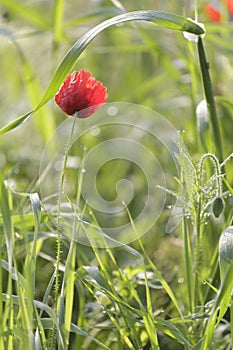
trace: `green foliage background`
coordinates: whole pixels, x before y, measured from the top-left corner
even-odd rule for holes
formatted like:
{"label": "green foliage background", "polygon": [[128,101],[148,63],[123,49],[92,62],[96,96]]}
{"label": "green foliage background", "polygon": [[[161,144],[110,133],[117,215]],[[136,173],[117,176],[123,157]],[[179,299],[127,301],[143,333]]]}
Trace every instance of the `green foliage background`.
{"label": "green foliage background", "polygon": [[[195,108],[203,98],[203,92],[196,45],[185,40],[181,32],[171,31],[151,24],[125,23],[105,30],[90,44],[78,60],[75,69],[87,69],[108,88],[109,102],[128,102],[142,105],[157,111],[167,118],[181,133],[193,160],[197,162],[205,152],[214,152],[211,136],[207,131],[205,147],[201,144],[197,128]],[[192,1],[127,0],[117,1],[75,1],[49,0],[26,1],[0,0],[0,58],[0,128],[37,106],[57,67],[65,54],[79,37],[100,22],[124,11],[147,10],[166,11],[194,19],[194,5]],[[109,302],[107,292],[102,305],[94,299],[93,286],[86,280],[83,265],[98,266],[105,279],[109,276],[123,300],[129,305],[135,306],[133,290],[137,290],[142,306],[146,304],[145,280],[137,275],[144,269],[135,256],[119,248],[114,250],[110,266],[107,270],[109,256],[102,252],[94,252],[89,248],[77,245],[74,255],[75,270],[80,279],[76,279],[75,297],[71,315],[73,322],[111,349],[133,349],[124,337],[115,331],[113,319],[119,310],[109,311],[108,318],[104,309]],[[16,129],[0,136],[0,163],[3,180],[7,179],[11,187],[18,192],[39,192],[38,179],[41,156],[44,148],[53,132],[66,117],[51,100],[31,118]],[[219,24],[209,23],[203,13],[203,1],[197,1],[198,20],[206,25],[205,45],[210,67],[220,120],[225,158],[232,152],[232,99],[233,95],[232,46],[232,27],[229,23]],[[166,207],[160,220],[142,240],[144,249],[174,293],[181,310],[187,317],[187,285],[184,279],[183,240],[180,226],[172,235],[164,232],[170,212]],[[9,200],[9,210],[14,222],[14,261],[20,273],[24,274],[25,262],[35,229],[35,212],[31,212],[31,205],[28,197],[13,195]],[[56,248],[54,228],[42,223],[48,219],[43,215],[38,235],[36,275],[34,299],[41,301],[53,273],[56,256]],[[213,280],[214,271],[208,272],[222,230],[232,222],[230,208],[227,216],[218,221],[210,220],[203,239],[203,255],[201,279],[210,279],[218,289],[218,279]],[[159,286],[150,288],[155,317],[163,313],[162,320],[171,320],[179,329],[180,316],[158,279]],[[192,349],[174,336],[170,337],[171,330],[158,322],[160,349]],[[97,349],[102,347],[90,338],[74,332],[70,339],[69,349]],[[108,189],[115,189],[116,178],[112,174],[111,167],[105,167],[98,184],[104,196],[114,197],[114,190],[110,194]],[[212,348],[226,349],[229,342],[228,321],[223,333],[218,328]],[[138,342],[145,350],[150,336],[140,322],[135,328],[135,335],[138,331]],[[206,325],[198,319],[194,335],[187,339],[198,348],[198,331]],[[3,268],[1,275],[3,292],[9,291],[8,270]],[[168,187],[177,192],[177,185],[172,176],[175,172],[172,167],[168,169]],[[232,160],[226,164],[227,181],[230,187],[233,181]],[[1,252],[3,260],[7,260],[2,224],[1,229]],[[62,261],[64,265],[70,248],[68,242],[64,240]],[[213,299],[211,288],[204,283],[202,295],[210,293],[209,301]],[[131,247],[138,251],[142,249],[139,242],[134,242]],[[134,167],[121,172],[123,177],[128,172],[135,172]],[[16,342],[11,348],[21,349],[23,345]],[[12,294],[21,295],[14,284]],[[100,266],[98,255],[102,257],[104,266]],[[146,266],[151,272],[151,264],[147,260]],[[133,212],[139,210],[136,206],[130,208]],[[172,204],[174,199],[168,198],[168,204]],[[104,294],[100,283],[99,292]],[[120,162],[117,169],[124,168]],[[169,159],[164,159],[169,168]],[[124,281],[122,270],[127,277]],[[141,180],[141,174],[135,174]],[[48,347],[45,341],[43,349]]]}

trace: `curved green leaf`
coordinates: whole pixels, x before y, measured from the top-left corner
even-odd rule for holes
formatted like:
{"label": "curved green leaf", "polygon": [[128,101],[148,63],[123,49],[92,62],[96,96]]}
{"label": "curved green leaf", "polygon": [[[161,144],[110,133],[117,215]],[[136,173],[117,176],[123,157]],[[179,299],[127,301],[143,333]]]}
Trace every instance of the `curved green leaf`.
{"label": "curved green leaf", "polygon": [[91,41],[101,32],[105,29],[112,26],[116,25],[120,23],[131,21],[148,21],[159,25],[168,29],[184,31],[199,35],[203,34],[204,32],[203,28],[202,28],[192,21],[180,16],[164,12],[160,12],[147,10],[148,11],[137,11],[131,12],[116,16],[101,23],[90,30],[79,39],[71,48],[67,53],[58,67],[42,99],[38,107],[39,108],[52,98],[59,88],[61,84],[69,73],[75,64],[78,58],[82,53]]}
{"label": "curved green leaf", "polygon": [[32,116],[32,114],[36,111],[31,111],[27,113],[13,121],[8,124],[4,127],[3,126],[0,130],[0,134],[3,134],[17,127],[23,123]]}
{"label": "curved green leaf", "polygon": [[70,72],[74,66],[78,58],[93,39],[100,33],[107,28],[124,22],[133,21],[145,21],[153,23],[168,29],[188,32],[193,34],[200,35],[204,33],[204,29],[192,21],[181,16],[165,12],[147,10],[145,11],[137,11],[125,13],[104,21],[90,30],[85,34],[72,46],[63,59],[55,72],[38,106],[32,111],[20,117],[11,123],[0,129],[0,135],[15,128],[23,123],[53,97],[66,77]]}

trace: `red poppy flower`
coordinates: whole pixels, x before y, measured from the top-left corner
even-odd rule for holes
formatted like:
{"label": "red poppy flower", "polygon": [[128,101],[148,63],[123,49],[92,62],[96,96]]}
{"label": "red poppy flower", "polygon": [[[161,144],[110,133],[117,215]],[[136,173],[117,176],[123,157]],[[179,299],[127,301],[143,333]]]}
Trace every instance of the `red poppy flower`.
{"label": "red poppy flower", "polygon": [[211,21],[216,22],[220,22],[221,16],[219,11],[215,6],[210,3],[206,5],[205,4],[204,11],[206,15]]}
{"label": "red poppy flower", "polygon": [[221,22],[220,2],[222,2],[225,7],[226,5],[226,7],[228,11],[231,16],[233,15],[233,0],[222,0],[220,1],[219,2],[219,6],[217,7],[213,5],[215,4],[210,3],[206,4],[204,8],[204,11],[206,15],[211,21],[216,22]]}
{"label": "red poppy flower", "polygon": [[55,101],[64,112],[68,115],[73,115],[77,112],[77,117],[82,118],[88,117],[94,113],[102,104],[106,103],[107,97],[106,87],[99,81],[92,77],[91,73],[83,70],[75,71],[70,75],[66,79],[55,96]]}
{"label": "red poppy flower", "polygon": [[227,0],[227,6],[229,13],[230,11],[231,17],[233,14],[233,0]]}

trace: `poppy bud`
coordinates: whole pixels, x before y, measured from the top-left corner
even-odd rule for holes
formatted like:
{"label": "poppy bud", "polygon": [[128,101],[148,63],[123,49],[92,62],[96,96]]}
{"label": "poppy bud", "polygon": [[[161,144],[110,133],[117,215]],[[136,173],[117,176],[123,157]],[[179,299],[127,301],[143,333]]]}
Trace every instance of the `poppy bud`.
{"label": "poppy bud", "polygon": [[221,197],[217,197],[217,199],[216,197],[213,203],[212,210],[215,217],[218,218],[221,214],[224,208],[224,202],[222,198]]}
{"label": "poppy bud", "polygon": [[233,261],[233,226],[228,226],[221,235],[219,242],[219,259],[220,269],[221,279],[223,280],[224,277],[226,272],[229,267],[229,266]]}

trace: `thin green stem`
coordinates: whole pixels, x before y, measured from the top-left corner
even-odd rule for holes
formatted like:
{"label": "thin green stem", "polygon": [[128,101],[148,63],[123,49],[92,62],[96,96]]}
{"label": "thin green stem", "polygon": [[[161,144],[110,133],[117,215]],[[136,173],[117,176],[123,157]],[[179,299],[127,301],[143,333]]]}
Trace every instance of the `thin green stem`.
{"label": "thin green stem", "polygon": [[221,136],[219,123],[214,97],[211,79],[209,71],[209,65],[207,61],[203,44],[202,39],[199,35],[198,44],[198,48],[199,62],[200,64],[203,83],[204,90],[206,101],[208,107],[210,118],[210,122],[212,131],[215,150],[216,154],[221,164],[223,161],[223,153]]}
{"label": "thin green stem", "polygon": [[187,220],[185,216],[184,216],[182,224],[183,237],[184,243],[184,252],[185,266],[185,270],[187,282],[188,292],[189,312],[191,314],[192,314],[194,310],[193,291],[193,283],[192,264],[192,258],[191,247],[188,229],[187,224]]}
{"label": "thin green stem", "polygon": [[195,271],[194,290],[194,306],[196,307],[198,304],[200,300],[199,291],[200,291],[199,284],[199,270],[201,263],[201,198],[199,198],[197,211],[196,218],[196,236],[195,255]]}
{"label": "thin green stem", "polygon": [[[195,272],[194,289],[194,304],[195,308],[198,304],[199,302],[199,274],[198,272],[200,264],[200,234],[199,229],[196,233],[196,240],[195,257]],[[198,227],[197,228],[198,230]]]}
{"label": "thin green stem", "polygon": [[[69,151],[71,146],[71,143],[73,135],[75,129],[76,117],[73,117],[73,121],[71,131],[65,149],[61,173],[60,184],[59,182],[58,200],[57,221],[56,223],[57,227],[57,242],[56,240],[57,245],[56,256],[55,277],[55,295],[54,299],[55,307],[55,313],[58,317],[58,301],[60,285],[60,276],[59,269],[61,258],[62,250],[61,233],[60,229],[61,205],[62,200],[63,190],[65,175],[65,171],[67,163]],[[51,344],[53,345],[55,343],[55,339],[56,331],[54,327],[52,332],[51,339]]]}

